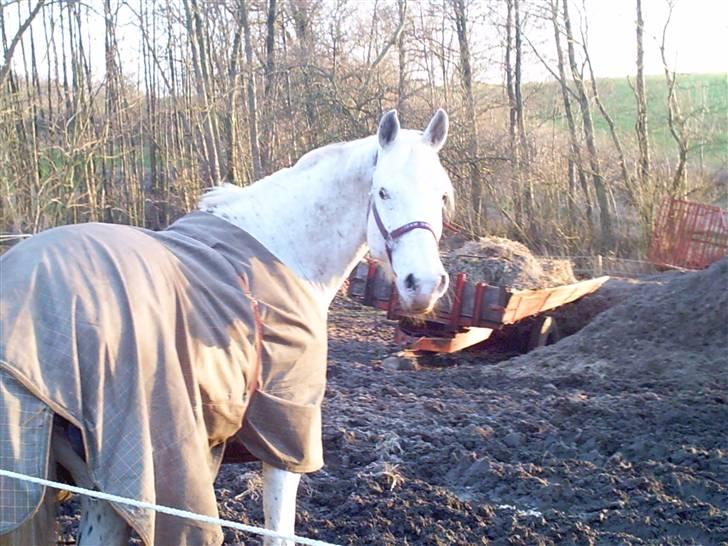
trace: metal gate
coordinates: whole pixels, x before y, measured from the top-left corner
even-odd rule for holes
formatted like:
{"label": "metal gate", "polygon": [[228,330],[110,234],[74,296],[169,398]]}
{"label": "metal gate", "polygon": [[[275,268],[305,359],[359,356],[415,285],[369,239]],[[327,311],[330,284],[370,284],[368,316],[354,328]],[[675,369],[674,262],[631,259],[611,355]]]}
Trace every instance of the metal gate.
{"label": "metal gate", "polygon": [[726,212],[718,207],[670,198],[666,198],[660,209],[648,254],[650,261],[657,265],[690,269],[702,269],[714,262],[728,255],[728,220]]}

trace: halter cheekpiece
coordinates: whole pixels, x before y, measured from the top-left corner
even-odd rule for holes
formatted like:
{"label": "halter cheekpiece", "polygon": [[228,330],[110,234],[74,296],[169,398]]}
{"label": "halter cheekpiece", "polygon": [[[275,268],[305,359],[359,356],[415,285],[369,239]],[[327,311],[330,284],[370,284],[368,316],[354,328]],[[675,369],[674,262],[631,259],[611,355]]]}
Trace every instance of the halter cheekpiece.
{"label": "halter cheekpiece", "polygon": [[394,245],[396,239],[407,233],[416,229],[425,229],[432,233],[438,243],[439,241],[437,235],[432,226],[427,221],[414,221],[403,225],[390,232],[386,228],[383,223],[375,203],[372,199],[370,205],[371,212],[373,213],[376,224],[385,241],[385,246],[390,265],[392,262],[392,252]]}
{"label": "halter cheekpiece", "polygon": [[[434,229],[431,224],[425,221],[416,221],[410,222],[399,227],[390,232],[385,227],[377,208],[374,197],[370,197],[369,208],[374,217],[375,222],[379,230],[385,241],[385,246],[390,266],[392,263],[392,252],[394,245],[396,239],[407,233],[416,229],[424,229],[430,232],[439,244],[439,239]],[[378,162],[378,152],[374,160],[374,167]]]}

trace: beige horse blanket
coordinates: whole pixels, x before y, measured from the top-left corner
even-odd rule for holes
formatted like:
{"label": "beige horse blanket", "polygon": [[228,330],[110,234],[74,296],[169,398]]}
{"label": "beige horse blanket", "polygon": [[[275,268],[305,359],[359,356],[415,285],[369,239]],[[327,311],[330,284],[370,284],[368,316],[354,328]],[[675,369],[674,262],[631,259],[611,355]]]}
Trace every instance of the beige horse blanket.
{"label": "beige horse blanket", "polygon": [[[62,227],[43,232],[14,247],[0,258],[0,468],[45,477],[54,412],[81,429],[91,476],[100,491],[206,514],[217,515],[213,484],[226,440],[235,434],[252,454],[271,465],[297,472],[311,472],[322,467],[321,404],[325,386],[326,344],[325,316],[308,287],[249,234],[211,214],[196,211],[160,233],[119,225],[90,224]],[[132,525],[146,544],[219,544],[223,540],[220,528],[116,504],[114,508]],[[0,535],[18,526],[35,512],[45,491],[39,486],[0,477]]]}

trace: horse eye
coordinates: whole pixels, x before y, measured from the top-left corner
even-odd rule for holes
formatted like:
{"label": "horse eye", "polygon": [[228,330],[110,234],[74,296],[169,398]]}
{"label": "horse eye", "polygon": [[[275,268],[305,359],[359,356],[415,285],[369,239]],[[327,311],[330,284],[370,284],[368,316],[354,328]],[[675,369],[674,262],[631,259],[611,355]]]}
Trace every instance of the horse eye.
{"label": "horse eye", "polygon": [[448,196],[447,194],[443,194],[442,199],[443,205],[447,205],[448,203]]}
{"label": "horse eye", "polygon": [[379,197],[382,199],[388,199],[389,197],[389,196],[388,192],[383,188],[382,187],[379,191]]}

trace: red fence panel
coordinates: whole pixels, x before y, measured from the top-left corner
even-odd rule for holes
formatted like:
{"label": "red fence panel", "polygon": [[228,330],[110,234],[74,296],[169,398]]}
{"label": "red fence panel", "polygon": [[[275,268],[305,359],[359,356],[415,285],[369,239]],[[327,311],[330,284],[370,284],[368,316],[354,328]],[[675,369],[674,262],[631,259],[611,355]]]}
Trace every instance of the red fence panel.
{"label": "red fence panel", "polygon": [[714,262],[728,255],[728,215],[721,208],[682,200],[666,198],[660,209],[648,254],[649,260],[658,265],[691,269],[702,269]]}

